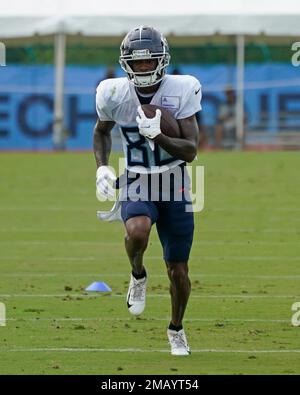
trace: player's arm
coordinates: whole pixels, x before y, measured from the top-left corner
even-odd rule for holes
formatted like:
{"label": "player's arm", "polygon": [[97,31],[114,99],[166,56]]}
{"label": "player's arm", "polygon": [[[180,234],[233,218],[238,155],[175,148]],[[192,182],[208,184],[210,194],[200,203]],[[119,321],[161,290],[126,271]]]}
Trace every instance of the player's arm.
{"label": "player's arm", "polygon": [[115,123],[112,121],[101,121],[99,117],[94,128],[93,143],[94,154],[96,162],[97,167],[96,178],[96,195],[99,200],[102,200],[103,196],[105,198],[114,197],[114,189],[112,186],[112,184],[116,179],[114,172],[108,167],[108,163],[111,150],[111,131]]}
{"label": "player's arm", "polygon": [[188,162],[192,162],[197,154],[197,150],[199,138],[199,130],[196,119],[195,115],[186,118],[177,120],[181,131],[181,138],[172,138],[165,135],[161,133],[154,138],[155,143],[159,144],[164,150],[174,157]]}
{"label": "player's arm", "polygon": [[111,131],[115,123],[116,122],[110,121],[102,121],[98,118],[94,128],[93,140],[93,144],[94,154],[96,162],[97,168],[101,166],[107,166],[108,164],[110,154],[111,150]]}

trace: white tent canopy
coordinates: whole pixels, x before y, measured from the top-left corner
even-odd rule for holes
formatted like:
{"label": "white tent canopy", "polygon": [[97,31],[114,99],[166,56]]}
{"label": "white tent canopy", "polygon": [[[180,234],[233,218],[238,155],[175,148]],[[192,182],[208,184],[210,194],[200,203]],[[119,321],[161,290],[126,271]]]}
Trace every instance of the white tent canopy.
{"label": "white tent canopy", "polygon": [[166,35],[185,36],[201,36],[218,34],[223,35],[236,35],[237,39],[237,135],[241,143],[243,138],[243,117],[244,49],[244,35],[300,36],[300,0],[286,0],[282,2],[275,2],[271,0],[253,0],[247,3],[243,0],[160,0],[148,0],[144,2],[137,0],[112,0],[103,2],[98,0],[87,0],[83,2],[78,0],[10,0],[8,3],[0,0],[0,40],[4,41],[11,38],[31,37],[35,35],[55,35],[55,55],[56,77],[54,127],[54,140],[59,141],[62,135],[63,125],[63,95],[65,40],[65,35],[102,36],[121,36],[136,26],[145,25],[154,26]]}
{"label": "white tent canopy", "polygon": [[81,1],[77,0],[11,0],[2,4],[5,0],[0,0],[0,38],[23,37],[29,37],[36,34],[43,35],[55,34],[61,32],[68,34],[80,34],[88,36],[118,36],[123,34],[133,27],[141,25],[153,25],[165,34],[184,35],[209,35],[217,33],[224,34],[256,34],[298,36],[299,32],[300,2],[296,0],[286,0],[278,3],[271,0],[253,0],[249,3],[242,0],[184,0],[148,0],[144,2],[137,0],[112,0],[108,1],[90,0]]}
{"label": "white tent canopy", "polygon": [[50,35],[58,33],[63,33],[71,35],[78,34],[85,36],[119,36],[124,34],[135,26],[144,25],[154,26],[166,35],[171,34],[179,36],[208,35],[213,35],[217,33],[224,35],[234,35],[238,34],[251,35],[257,35],[262,34],[274,36],[298,36],[300,32],[299,20],[300,16],[300,11],[298,15],[265,15],[207,14],[160,16],[153,15],[149,16],[142,15],[137,16],[102,15],[94,16],[38,16],[34,17],[30,16],[0,16],[0,39],[8,38],[30,37],[36,35]]}
{"label": "white tent canopy", "polygon": [[142,2],[139,0],[113,0],[106,2],[95,0],[87,0],[84,2],[77,0],[11,0],[5,3],[5,7],[1,7],[1,14],[5,16],[26,15],[55,15],[60,14],[78,16],[101,15],[115,15],[117,14],[125,16],[142,15],[166,15],[170,16],[182,13],[191,15],[198,14],[221,14],[262,15],[267,14],[278,15],[299,13],[300,7],[298,0],[286,0],[283,2],[275,2],[272,0],[252,0],[250,3],[243,0],[208,0],[185,0],[184,3],[180,0],[161,0],[158,5],[157,0],[149,0]]}

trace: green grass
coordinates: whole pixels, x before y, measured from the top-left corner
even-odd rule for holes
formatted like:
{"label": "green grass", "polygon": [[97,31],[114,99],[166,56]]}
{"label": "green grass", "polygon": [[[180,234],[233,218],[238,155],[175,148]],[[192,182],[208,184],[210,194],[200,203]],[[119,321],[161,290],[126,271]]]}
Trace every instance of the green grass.
{"label": "green grass", "polygon": [[[139,320],[128,314],[125,302],[130,269],[123,246],[123,229],[121,224],[99,222],[96,218],[96,210],[108,208],[110,204],[97,202],[95,196],[95,166],[92,153],[78,154],[0,154],[0,301],[7,305],[7,325],[0,328],[0,374],[299,374],[299,328],[291,326],[292,303],[300,301],[300,211],[299,154],[295,152],[257,153],[199,153],[198,164],[205,165],[205,209],[196,215],[196,229],[190,264],[192,291],[185,318],[185,327],[192,350],[191,357],[178,358],[170,356],[166,336],[166,329],[170,316],[169,286],[155,228],[144,260],[149,273],[147,308]],[[113,290],[111,294],[84,293],[84,287],[97,280],[106,282]]]}

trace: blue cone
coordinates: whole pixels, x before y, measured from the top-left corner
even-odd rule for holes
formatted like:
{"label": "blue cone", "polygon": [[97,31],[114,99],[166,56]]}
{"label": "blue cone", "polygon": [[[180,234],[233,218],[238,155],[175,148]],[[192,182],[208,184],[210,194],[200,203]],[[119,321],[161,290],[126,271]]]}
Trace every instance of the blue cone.
{"label": "blue cone", "polygon": [[88,286],[85,290],[88,291],[107,292],[111,292],[112,291],[111,289],[106,283],[102,282],[94,282]]}

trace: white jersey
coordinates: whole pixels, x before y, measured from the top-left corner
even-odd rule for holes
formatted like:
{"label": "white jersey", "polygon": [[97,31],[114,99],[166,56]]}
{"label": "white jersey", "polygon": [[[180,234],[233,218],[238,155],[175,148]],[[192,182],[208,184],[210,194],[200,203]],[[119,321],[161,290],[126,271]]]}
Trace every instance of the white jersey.
{"label": "white jersey", "polygon": [[[173,157],[169,154],[157,144],[155,144],[155,150],[151,150],[148,142],[139,132],[136,120],[137,112],[137,108],[140,104],[134,85],[126,78],[105,79],[101,82],[97,88],[96,101],[96,108],[100,121],[113,121],[119,126],[121,134],[125,160],[126,168],[131,171],[144,174],[151,172],[162,172],[170,169],[184,162],[183,161]],[[159,88],[153,96],[150,104],[160,106],[169,110],[176,119],[183,119],[192,116],[201,109],[201,86],[198,80],[192,76],[186,75],[166,75],[161,82]]]}

